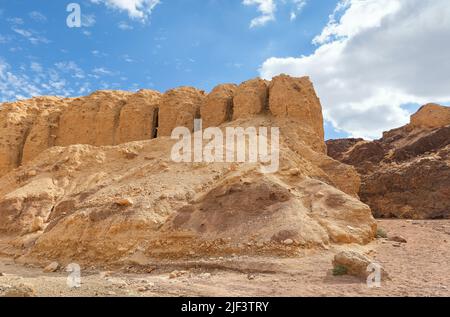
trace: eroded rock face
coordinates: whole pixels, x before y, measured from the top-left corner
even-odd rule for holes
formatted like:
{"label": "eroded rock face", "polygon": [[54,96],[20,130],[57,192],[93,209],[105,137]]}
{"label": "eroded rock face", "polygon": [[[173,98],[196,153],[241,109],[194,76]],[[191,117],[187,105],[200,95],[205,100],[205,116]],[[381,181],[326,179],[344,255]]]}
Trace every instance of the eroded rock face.
{"label": "eroded rock face", "polygon": [[254,79],[245,82],[240,85],[236,90],[234,98],[233,119],[248,118],[261,113],[268,108],[268,82],[264,80],[260,79]]}
{"label": "eroded rock face", "polygon": [[116,131],[115,140],[115,144],[121,144],[134,141],[152,139],[157,137],[157,132],[159,106],[161,98],[161,93],[149,90],[142,90],[128,98],[126,103],[122,108],[120,114],[119,123]]}
{"label": "eroded rock face", "polygon": [[141,91],[135,94],[116,91],[99,91],[87,97],[62,99],[54,97],[41,97],[23,101],[2,104],[0,111],[0,176],[25,163],[32,160],[45,150],[54,146],[68,146],[74,144],[86,144],[98,146],[113,145],[134,141],[152,139],[157,133],[157,116],[160,98],[160,93],[152,91]]}
{"label": "eroded rock face", "polygon": [[203,128],[213,127],[217,127],[224,123],[224,122],[231,121],[233,116],[233,101],[237,88],[237,86],[233,84],[224,84],[216,87],[210,92],[206,98],[204,103],[201,108],[201,117],[203,121]]}
{"label": "eroded rock face", "polygon": [[51,137],[51,129],[46,123],[46,121],[53,122],[66,103],[61,99],[54,97],[40,97],[14,103],[2,103],[0,110],[0,177],[20,165],[24,159],[29,160],[32,153],[36,153],[48,147],[48,143],[53,141]]}
{"label": "eroded rock face", "polygon": [[190,87],[183,87],[170,90],[163,95],[160,105],[159,114],[159,119],[158,136],[170,136],[173,130],[177,127],[186,127],[193,131],[194,127],[194,118],[200,118],[200,108],[203,103],[206,96],[204,92]]}
{"label": "eroded rock face", "polygon": [[111,145],[115,144],[115,131],[119,123],[120,112],[125,105],[127,98],[132,94],[124,92],[98,91],[87,97],[75,99],[67,110],[63,112],[60,119],[59,128],[56,140],[56,144],[60,146],[67,146],[73,144],[87,144],[99,146],[104,145]]}
{"label": "eroded rock face", "polygon": [[[61,105],[37,119],[44,110],[40,107],[21,109],[17,103],[1,115],[8,128],[0,147],[6,154],[11,147],[16,152],[4,166],[7,174],[0,178],[0,234],[7,242],[0,241],[0,252],[18,256],[25,262],[30,259],[48,261],[109,264],[123,262],[137,254],[145,258],[166,258],[189,257],[193,249],[197,255],[230,254],[296,254],[299,248],[321,248],[330,244],[369,243],[375,235],[376,224],[368,206],[358,201],[359,179],[354,169],[325,155],[325,144],[318,124],[323,117],[313,118],[317,100],[306,102],[303,87],[296,93],[297,81],[282,77],[273,88],[280,97],[273,99],[275,109],[284,91],[292,98],[301,98],[301,102],[291,102],[289,109],[296,117],[280,113],[272,115],[269,108],[268,87],[266,81],[256,80],[245,83],[236,89],[232,86],[220,86],[208,96],[199,90],[184,87],[167,92],[161,98],[157,92],[143,91],[136,94],[120,92],[99,92],[85,98],[63,100]],[[166,137],[176,125],[192,128],[194,118],[209,108],[217,110],[214,116],[205,115],[210,124],[219,124],[223,133],[228,126],[280,128],[280,169],[272,174],[262,174],[259,163],[176,163],[171,160],[171,150],[176,141]],[[229,121],[229,104],[236,110],[236,99],[242,116],[236,121]],[[27,162],[19,160],[17,154],[29,138]],[[37,141],[49,134],[56,135],[55,143],[31,142],[31,133]],[[156,139],[154,133],[155,109],[159,109]],[[48,122],[55,122],[52,132],[41,128]],[[307,116],[295,111],[295,106],[306,109]],[[24,131],[23,127],[35,128],[36,133]],[[78,138],[63,135],[66,133],[77,134]],[[77,132],[77,120],[82,124]]]}
{"label": "eroded rock face", "polygon": [[[347,164],[354,165],[362,177],[362,184],[360,192],[360,196],[363,201],[370,205],[376,217],[412,218],[417,219],[450,218],[450,161],[449,157],[450,145],[450,108],[431,104],[422,107],[411,119],[411,123],[403,127],[384,133],[383,138],[372,142],[360,140],[334,140],[327,142],[329,155]],[[352,146],[342,146],[343,142]]]}
{"label": "eroded rock face", "polygon": [[324,140],[324,130],[323,123],[322,108],[313,86],[308,77],[295,78],[285,75],[281,75],[273,78],[269,88],[269,102],[270,112],[275,116],[279,116],[288,117],[298,122],[302,122],[302,126],[310,128],[320,140]]}

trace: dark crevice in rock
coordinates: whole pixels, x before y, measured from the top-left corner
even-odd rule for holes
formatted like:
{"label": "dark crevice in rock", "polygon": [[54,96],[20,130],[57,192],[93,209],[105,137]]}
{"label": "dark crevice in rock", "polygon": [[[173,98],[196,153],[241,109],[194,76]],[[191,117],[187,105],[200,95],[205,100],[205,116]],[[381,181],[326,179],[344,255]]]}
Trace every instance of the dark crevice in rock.
{"label": "dark crevice in rock", "polygon": [[120,102],[118,109],[116,109],[114,116],[113,128],[112,135],[113,136],[112,145],[117,145],[116,141],[117,137],[118,128],[119,128],[122,111],[127,104],[127,102],[123,100],[123,101]]}
{"label": "dark crevice in rock", "polygon": [[234,96],[227,101],[226,117],[226,121],[228,122],[231,122],[233,118],[234,108]]}
{"label": "dark crevice in rock", "polygon": [[23,137],[19,146],[16,162],[15,167],[17,167],[21,166],[23,160],[24,148],[27,141],[33,125],[33,123],[30,123],[26,128],[25,133],[24,131]]}
{"label": "dark crevice in rock", "polygon": [[159,119],[159,108],[155,108],[154,111],[153,115],[152,130],[151,139],[154,139],[158,137]]}

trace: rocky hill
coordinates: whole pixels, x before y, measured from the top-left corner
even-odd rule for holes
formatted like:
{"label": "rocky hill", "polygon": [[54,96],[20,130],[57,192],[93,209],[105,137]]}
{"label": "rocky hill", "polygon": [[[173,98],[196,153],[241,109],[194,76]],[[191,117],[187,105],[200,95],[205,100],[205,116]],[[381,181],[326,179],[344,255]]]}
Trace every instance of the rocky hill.
{"label": "rocky hill", "polygon": [[370,206],[376,217],[428,219],[450,218],[450,108],[434,104],[427,104],[411,117],[411,123],[405,126],[385,133],[381,139],[371,142],[360,139],[353,139],[331,140],[327,142],[328,155],[346,164],[354,166],[360,174],[362,179],[362,185],[359,193],[361,200]]}
{"label": "rocky hill", "polygon": [[[66,264],[73,262],[110,264],[128,262],[141,263],[147,259],[176,258],[234,254],[293,254],[304,248],[325,248],[333,244],[366,244],[375,237],[376,224],[369,207],[358,200],[360,180],[354,168],[332,159],[326,155],[321,105],[308,78],[293,78],[282,75],[269,82],[257,78],[238,85],[219,85],[209,94],[190,87],[177,88],[163,94],[147,90],[134,93],[111,91],[100,91],[86,97],[70,99],[43,97],[12,103],[5,103],[0,106],[0,243],[0,252],[15,257],[18,261],[33,262],[56,260]],[[176,126],[185,126],[193,130],[194,118],[203,118],[203,127],[218,126],[224,131],[229,127],[280,127],[280,170],[272,174],[261,174],[260,163],[176,163],[171,159],[171,149],[176,142],[168,137]]]}

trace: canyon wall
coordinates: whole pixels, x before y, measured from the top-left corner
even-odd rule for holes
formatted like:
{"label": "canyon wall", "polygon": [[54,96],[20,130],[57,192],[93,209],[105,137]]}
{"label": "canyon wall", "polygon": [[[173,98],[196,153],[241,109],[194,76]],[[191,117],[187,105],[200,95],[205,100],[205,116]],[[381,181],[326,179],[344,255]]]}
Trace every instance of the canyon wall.
{"label": "canyon wall", "polygon": [[202,118],[204,128],[220,125],[233,120],[244,119],[260,114],[271,114],[276,117],[288,118],[294,122],[302,122],[300,129],[305,136],[309,135],[311,145],[325,152],[323,121],[320,102],[308,77],[296,78],[282,75],[274,78],[272,82],[256,79],[245,82],[238,86],[230,84],[219,85],[209,94],[191,87],[182,87],[170,90],[163,94],[149,90],[142,90],[136,93],[117,91],[98,91],[86,97],[74,98],[41,97],[12,103],[2,103],[0,110],[0,177],[15,168],[33,159],[43,151],[54,146],[67,146],[75,144],[82,144],[98,146],[114,145],[169,136],[175,127],[184,126],[193,129],[194,118]]}

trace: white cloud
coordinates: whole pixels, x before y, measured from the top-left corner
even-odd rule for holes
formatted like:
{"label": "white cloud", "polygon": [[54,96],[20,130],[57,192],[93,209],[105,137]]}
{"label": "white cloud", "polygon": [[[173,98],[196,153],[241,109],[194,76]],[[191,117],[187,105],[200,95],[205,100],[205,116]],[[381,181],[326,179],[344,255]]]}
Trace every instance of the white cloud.
{"label": "white cloud", "polygon": [[257,5],[258,9],[258,10],[261,14],[259,17],[255,18],[251,21],[250,26],[252,28],[265,25],[267,23],[275,20],[275,16],[276,6],[274,0],[243,0],[243,4],[247,6],[250,6]]}
{"label": "white cloud", "polygon": [[96,22],[95,15],[91,14],[87,15],[82,15],[81,18],[81,25],[84,27],[90,27],[94,26]]}
{"label": "white cloud", "polygon": [[291,11],[290,16],[290,20],[292,21],[296,20],[297,17],[301,12],[305,6],[306,6],[307,2],[306,0],[293,0],[293,8]]}
{"label": "white cloud", "polygon": [[5,44],[9,42],[10,41],[10,37],[9,36],[5,36],[1,34],[0,35],[0,44]]}
{"label": "white cloud", "polygon": [[263,26],[272,21],[276,21],[276,12],[278,8],[278,5],[288,5],[291,7],[290,16],[291,21],[295,20],[307,3],[307,0],[243,0],[242,3],[247,6],[257,6],[257,9],[260,14],[261,15],[251,20],[250,24],[250,28],[254,28]]}
{"label": "white cloud", "polygon": [[314,40],[318,47],[313,54],[306,56],[282,58],[270,58],[264,62],[260,70],[261,77],[269,78],[280,73],[285,73],[297,76],[310,75],[321,98],[324,109],[325,118],[337,129],[358,137],[375,138],[380,136],[381,132],[408,123],[409,113],[400,106],[408,103],[445,102],[450,101],[450,60],[447,55],[450,48],[450,2],[446,0],[342,0],[330,18],[330,22]]}
{"label": "white cloud", "polygon": [[30,18],[37,22],[45,22],[47,21],[47,17],[41,13],[37,11],[33,11],[29,13]]}
{"label": "white cloud", "polygon": [[103,67],[97,67],[92,70],[93,73],[98,76],[111,76],[115,74],[111,71]]}
{"label": "white cloud", "polygon": [[64,73],[70,74],[73,78],[83,79],[85,76],[84,71],[73,61],[63,61],[55,64],[55,67],[59,70]]}
{"label": "white cloud", "polygon": [[92,0],[90,1],[97,4],[99,3],[103,3],[108,6],[119,10],[126,11],[131,18],[140,20],[145,22],[149,18],[152,12],[157,5],[161,3],[160,0]]}
{"label": "white cloud", "polygon": [[7,20],[10,24],[17,25],[23,25],[24,23],[23,19],[21,18],[15,17],[13,18],[8,18]]}
{"label": "white cloud", "polygon": [[[2,102],[14,101],[29,98],[36,96],[49,95],[67,97],[79,94],[85,94],[94,89],[98,89],[99,83],[94,84],[88,80],[88,76],[98,79],[100,76],[85,75],[85,72],[73,61],[65,61],[56,63],[52,66],[47,67],[35,61],[31,61],[28,67],[21,65],[17,67],[13,67],[4,59],[0,56],[0,108]],[[99,71],[114,74],[113,72],[104,69]]]}
{"label": "white cloud", "polygon": [[39,35],[36,31],[19,28],[15,26],[12,29],[14,32],[24,37],[29,40],[32,44],[38,44],[42,43],[47,44],[51,42],[46,38],[43,36]]}
{"label": "white cloud", "polygon": [[123,60],[128,63],[131,63],[135,62],[134,59],[133,59],[127,54],[126,54],[122,56]]}
{"label": "white cloud", "polygon": [[33,72],[40,73],[44,70],[43,69],[42,65],[36,62],[31,62],[30,64],[30,68]]}
{"label": "white cloud", "polygon": [[131,30],[134,28],[126,22],[124,21],[120,21],[118,25],[119,29],[124,30]]}

